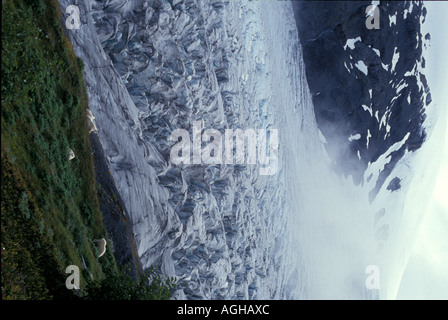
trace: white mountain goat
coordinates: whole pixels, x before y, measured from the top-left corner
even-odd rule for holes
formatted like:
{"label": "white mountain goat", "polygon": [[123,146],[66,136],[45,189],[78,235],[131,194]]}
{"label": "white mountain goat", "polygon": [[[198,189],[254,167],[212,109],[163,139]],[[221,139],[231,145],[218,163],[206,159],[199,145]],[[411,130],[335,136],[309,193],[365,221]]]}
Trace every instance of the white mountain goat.
{"label": "white mountain goat", "polygon": [[72,149],[69,149],[68,152],[68,160],[73,160],[71,159],[75,158],[75,155]]}
{"label": "white mountain goat", "polygon": [[95,118],[92,113],[90,109],[86,109],[86,114],[88,122],[89,132],[90,133],[92,132],[97,133],[98,131],[98,130],[94,121]]}
{"label": "white mountain goat", "polygon": [[107,241],[103,238],[101,239],[96,239],[92,241],[96,243],[96,244],[99,254],[98,258],[105,254],[106,248]]}

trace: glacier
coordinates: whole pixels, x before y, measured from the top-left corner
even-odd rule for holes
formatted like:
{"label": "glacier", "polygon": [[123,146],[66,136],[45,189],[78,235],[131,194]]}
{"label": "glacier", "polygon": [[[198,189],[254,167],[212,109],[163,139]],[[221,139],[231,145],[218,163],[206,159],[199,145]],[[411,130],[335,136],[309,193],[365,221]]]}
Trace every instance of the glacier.
{"label": "glacier", "polygon": [[[352,178],[338,176],[331,168],[332,161],[325,149],[325,139],[318,127],[307,82],[301,48],[291,3],[286,1],[162,0],[158,1],[92,0],[80,1],[58,0],[62,8],[75,4],[81,9],[81,28],[65,30],[77,54],[85,63],[84,76],[89,98],[89,107],[95,119],[100,140],[106,155],[110,170],[128,212],[143,267],[155,265],[164,276],[175,276],[182,285],[175,294],[178,299],[369,299],[394,297],[412,243],[411,239],[421,217],[415,205],[405,200],[415,196],[423,186],[429,191],[431,183],[421,171],[415,172],[409,164],[424,157],[425,151],[406,153],[393,170],[401,178],[401,188],[393,193],[386,190],[387,180],[372,203],[368,193],[374,187],[390,157],[406,140],[398,142],[367,167],[362,185],[354,184]],[[176,129],[191,131],[198,120],[205,129],[279,129],[278,172],[273,175],[261,176],[257,165],[236,165],[173,164],[170,160],[170,133]],[[366,287],[366,268],[373,265],[381,271],[381,286],[379,290]],[[424,210],[425,201],[418,201],[418,210]]]}

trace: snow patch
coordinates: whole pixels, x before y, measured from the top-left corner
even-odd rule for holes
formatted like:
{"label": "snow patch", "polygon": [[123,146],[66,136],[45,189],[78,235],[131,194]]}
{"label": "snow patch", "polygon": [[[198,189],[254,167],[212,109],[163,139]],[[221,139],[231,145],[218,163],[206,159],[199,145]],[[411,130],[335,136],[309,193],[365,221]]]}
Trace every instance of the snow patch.
{"label": "snow patch", "polygon": [[361,37],[356,37],[358,38],[347,39],[346,44],[344,46],[344,50],[348,49],[346,48],[348,47],[353,50],[355,47],[355,43],[359,42],[361,41]]}
{"label": "snow patch", "polygon": [[380,50],[376,49],[377,48],[372,48],[373,52],[374,51],[380,58],[381,56]]}
{"label": "snow patch", "polygon": [[361,138],[361,134],[358,133],[354,135],[350,135],[348,138],[348,141],[352,141],[359,140]]}
{"label": "snow patch", "polygon": [[368,69],[366,64],[365,66],[365,63],[361,60],[359,61],[354,65],[358,68],[358,69],[366,75],[368,75]]}
{"label": "snow patch", "polygon": [[389,15],[389,25],[391,28],[392,24],[394,24],[396,25],[396,15]]}
{"label": "snow patch", "polygon": [[394,52],[394,54],[392,58],[392,63],[391,72],[394,72],[395,68],[396,65],[399,59],[400,55],[398,51],[397,52],[397,47],[395,47]]}
{"label": "snow patch", "polygon": [[373,113],[372,106],[369,107],[365,105],[362,105],[362,109],[363,107],[364,111],[368,111],[369,112],[371,117],[373,116]]}

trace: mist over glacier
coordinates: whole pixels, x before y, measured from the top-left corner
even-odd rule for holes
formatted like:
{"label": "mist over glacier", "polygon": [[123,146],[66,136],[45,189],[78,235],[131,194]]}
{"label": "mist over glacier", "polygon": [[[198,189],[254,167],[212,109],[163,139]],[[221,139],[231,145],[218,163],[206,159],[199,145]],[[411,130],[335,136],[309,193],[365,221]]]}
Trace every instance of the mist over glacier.
{"label": "mist over glacier", "polygon": [[[311,94],[308,86],[300,41],[291,3],[282,1],[75,1],[81,12],[81,29],[66,31],[77,53],[85,63],[84,75],[89,96],[89,106],[96,119],[99,137],[106,154],[110,170],[130,216],[141,260],[145,268],[156,265],[165,276],[175,276],[185,287],[176,292],[177,297],[183,299],[300,299],[332,298],[341,299],[389,298],[395,295],[426,200],[421,192],[431,190],[433,174],[424,170],[435,170],[437,163],[428,167],[421,165],[424,157],[434,151],[429,144],[416,152],[405,151],[387,178],[380,175],[394,154],[406,144],[409,134],[390,146],[365,168],[356,167],[348,156],[345,165],[353,175],[341,176],[326,148],[327,142],[317,123]],[[173,164],[170,160],[170,134],[178,128],[193,133],[193,123],[200,121],[204,129],[279,129],[278,171],[272,175],[259,175],[259,165],[237,165]],[[368,266],[379,267],[379,289],[366,286]],[[400,187],[392,192],[386,188],[395,176],[400,176]],[[373,202],[369,194],[380,178],[384,180]],[[338,150],[340,160],[350,151],[344,143],[331,150]],[[354,135],[337,137],[342,141],[351,137],[356,142],[360,137]],[[69,4],[69,0],[58,0],[63,9]],[[361,177],[362,183],[354,183],[354,176]]]}

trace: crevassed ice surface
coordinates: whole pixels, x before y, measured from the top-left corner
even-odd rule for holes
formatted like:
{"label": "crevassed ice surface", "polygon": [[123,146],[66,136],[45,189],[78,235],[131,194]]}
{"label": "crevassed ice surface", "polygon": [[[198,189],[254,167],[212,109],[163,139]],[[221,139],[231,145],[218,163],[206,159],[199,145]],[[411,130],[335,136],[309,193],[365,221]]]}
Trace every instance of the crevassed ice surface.
{"label": "crevassed ice surface", "polygon": [[[158,181],[168,193],[165,209],[174,211],[173,218],[162,221],[169,236],[165,240],[160,236],[151,242],[156,226],[150,225],[144,215],[130,210],[142,260],[146,266],[162,261],[162,271],[188,283],[183,292],[189,298],[256,298],[281,297],[283,282],[281,271],[283,256],[281,235],[285,227],[284,204],[285,185],[282,171],[271,177],[259,175],[257,166],[221,165],[187,165],[175,168],[169,161],[169,153],[173,144],[169,142],[169,134],[176,128],[191,130],[193,121],[201,121],[204,128],[223,130],[227,128],[277,128],[272,119],[273,111],[289,101],[294,101],[295,88],[291,87],[287,96],[283,97],[277,91],[277,83],[272,81],[270,59],[284,59],[275,55],[266,39],[265,27],[259,4],[192,1],[171,6],[166,2],[157,7],[138,2],[95,4],[93,15],[99,37],[139,111],[140,139],[155,147],[149,154],[148,161],[155,169]],[[296,33],[292,15],[287,15],[280,6],[276,11],[280,22],[286,17],[284,32]],[[120,160],[111,159],[112,165],[122,166]],[[283,47],[288,48],[289,39],[285,37]],[[295,64],[289,56],[288,64]]]}
{"label": "crevassed ice surface", "polygon": [[[86,63],[84,74],[89,96],[89,104],[99,129],[98,133],[109,162],[110,169],[130,216],[143,266],[159,265],[165,275],[175,277],[187,286],[176,293],[179,298],[200,299],[379,298],[379,291],[366,288],[366,266],[378,265],[383,274],[397,257],[391,253],[404,249],[388,250],[387,242],[394,238],[398,215],[388,215],[389,210],[401,212],[407,189],[405,180],[390,209],[384,205],[389,199],[369,205],[367,191],[372,188],[355,187],[349,180],[341,180],[328,169],[322,136],[317,128],[306,80],[297,31],[290,3],[275,1],[89,1],[76,2],[81,12],[81,29],[67,32],[78,56]],[[203,129],[279,129],[279,172],[270,176],[259,175],[259,165],[173,165],[170,161],[170,151],[173,144],[168,138],[174,129],[185,129],[192,133],[193,121],[201,121]],[[59,0],[62,9],[69,5],[68,0]],[[386,154],[377,162],[388,160]],[[373,169],[384,164],[371,164]]]}

